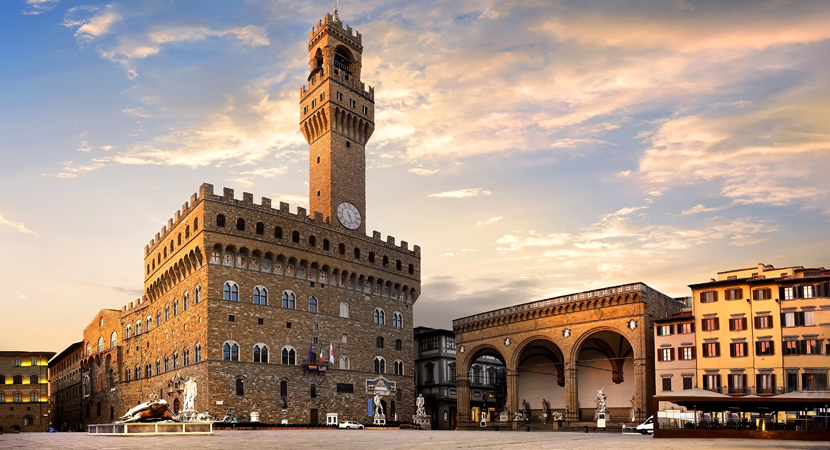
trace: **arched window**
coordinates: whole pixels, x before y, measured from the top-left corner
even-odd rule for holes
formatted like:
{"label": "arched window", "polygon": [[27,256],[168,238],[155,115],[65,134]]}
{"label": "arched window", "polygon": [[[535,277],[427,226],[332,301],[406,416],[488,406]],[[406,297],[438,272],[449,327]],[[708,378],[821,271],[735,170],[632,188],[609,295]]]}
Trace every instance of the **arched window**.
{"label": "arched window", "polygon": [[263,344],[259,344],[254,346],[253,351],[253,362],[260,363],[268,363],[268,351],[267,347]]}
{"label": "arched window", "polygon": [[379,348],[384,348],[384,338],[379,336],[376,339],[376,347]]}
{"label": "arched window", "polygon": [[39,381],[39,379],[38,375],[34,374],[30,376],[30,384],[35,385],[37,385]]}
{"label": "arched window", "polygon": [[292,242],[297,243],[301,242],[300,241],[300,233],[296,230],[292,232]]}
{"label": "arched window", "polygon": [[266,288],[262,287],[255,287],[254,292],[253,303],[257,305],[267,305],[268,301],[267,296],[268,296]]}
{"label": "arched window", "polygon": [[341,302],[340,305],[340,317],[347,318],[349,317],[349,306],[346,302]]}
{"label": "arched window", "polygon": [[222,214],[218,214],[216,218],[216,223],[217,227],[225,227],[225,216]]}
{"label": "arched window", "polygon": [[188,225],[185,230],[185,237],[186,239],[190,238],[190,226]]}
{"label": "arched window", "polygon": [[[6,383],[6,379],[5,375],[0,374],[0,385],[5,385]],[[2,397],[3,399],[5,398],[3,397]],[[2,401],[1,399],[0,401]]]}
{"label": "arched window", "polygon": [[349,364],[349,358],[346,356],[341,356],[340,359],[340,364],[339,368],[343,370],[348,370],[350,369]]}
{"label": "arched window", "polygon": [[348,335],[345,333],[343,333],[341,337],[341,342],[343,343],[347,343],[348,341]]}
{"label": "arched window", "polygon": [[345,245],[341,243],[338,246],[338,253],[341,255],[345,255]]}
{"label": "arched window", "polygon": [[224,284],[223,293],[223,299],[230,301],[238,301],[238,286],[235,282],[229,281]]}
{"label": "arched window", "polygon": [[354,248],[354,258],[356,259],[360,259],[360,249],[358,248]]}
{"label": "arched window", "polygon": [[30,393],[30,402],[33,403],[38,403],[39,401],[39,395],[36,393]]}
{"label": "arched window", "polygon": [[140,380],[141,378],[141,371],[139,366],[135,366],[134,369],[134,379],[136,380]]}
{"label": "arched window", "polygon": [[238,218],[236,224],[236,229],[239,231],[244,231],[245,229],[245,220],[242,218]]}
{"label": "arched window", "polygon": [[159,359],[157,359],[155,363],[155,374],[158,375],[161,373],[161,363]]}
{"label": "arched window", "polygon": [[383,266],[388,266],[388,263],[389,261],[387,256],[384,256],[383,259]]}
{"label": "arched window", "polygon": [[385,359],[379,356],[374,359],[374,372],[377,373],[385,373],[386,370],[385,365]]}
{"label": "arched window", "polygon": [[394,362],[394,374],[397,375],[404,375],[403,368],[403,362],[399,360],[398,360]]}
{"label": "arched window", "polygon": [[149,364],[145,366],[145,378],[150,378],[152,375],[152,370],[150,365]]}
{"label": "arched window", "polygon": [[167,248],[165,248],[167,247],[163,248],[163,255],[166,259],[167,255]]}
{"label": "arched window", "polygon": [[235,361],[239,361],[239,348],[238,344],[232,341],[228,341],[223,344],[223,360]]}
{"label": "arched window", "polygon": [[315,247],[316,245],[316,237],[312,235],[310,236],[309,237],[309,246],[311,247]]}
{"label": "arched window", "polygon": [[169,320],[169,305],[167,306],[165,306],[164,313],[164,320],[165,322]]}
{"label": "arched window", "polygon": [[410,274],[414,274],[414,266],[413,264],[409,264],[408,267],[408,273]]}
{"label": "arched window", "polygon": [[255,227],[255,231],[257,235],[264,235],[264,224],[261,222],[257,222]]}
{"label": "arched window", "polygon": [[179,368],[179,357],[178,352],[176,352],[173,354],[172,361],[172,366],[173,370],[175,370]]}
{"label": "arched window", "polygon": [[400,260],[397,260],[396,263],[396,270],[400,271],[402,268],[402,264]]}
{"label": "arched window", "polygon": [[374,323],[377,324],[381,324],[381,325],[385,324],[385,313],[382,309],[378,308],[376,308],[374,312]]}
{"label": "arched window", "polygon": [[368,256],[368,260],[370,263],[374,263],[375,261],[375,256],[374,252],[369,252]]}
{"label": "arched window", "polygon": [[[87,344],[86,355],[89,356],[92,354],[92,350],[91,343],[89,343]],[[19,364],[15,364],[18,365],[19,367]]]}
{"label": "arched window", "polygon": [[136,336],[140,335],[142,331],[141,330],[142,324],[141,326],[141,321],[137,321],[135,325],[135,334]]}
{"label": "arched window", "polygon": [[13,401],[16,403],[22,403],[22,394],[20,393],[14,393],[13,396]]}
{"label": "arched window", "polygon": [[278,239],[282,239],[283,237],[283,233],[282,228],[278,226],[279,227],[275,227],[274,236],[274,237]]}
{"label": "arched window", "polygon": [[99,339],[97,345],[97,351],[98,353],[103,352],[104,348],[104,341],[102,337],[99,337]]}
{"label": "arched window", "polygon": [[160,326],[161,324],[161,311],[158,311],[156,315],[156,327]]}
{"label": "arched window", "polygon": [[236,393],[239,397],[244,395],[244,380],[240,378],[239,377],[236,381]]}
{"label": "arched window", "polygon": [[177,300],[173,302],[173,315],[174,317],[178,315],[178,300]]}
{"label": "arched window", "polygon": [[183,351],[183,366],[188,366],[190,363],[190,354],[189,349],[185,348]]}
{"label": "arched window", "polygon": [[196,218],[194,220],[194,232],[198,230],[199,228],[199,220],[200,219]]}
{"label": "arched window", "polygon": [[284,291],[282,295],[282,307],[288,309],[295,309],[296,307],[295,302],[296,298],[294,293],[290,291]]}
{"label": "arched window", "polygon": [[189,292],[185,292],[183,295],[183,310],[187,310],[189,307]]}
{"label": "arched window", "polygon": [[393,327],[398,328],[403,328],[403,317],[401,313],[400,312],[397,312],[393,313]]}
{"label": "arched window", "polygon": [[284,347],[281,352],[281,360],[282,364],[287,365],[296,365],[296,353],[294,349],[290,347]]}
{"label": "arched window", "polygon": [[181,246],[182,241],[182,237],[181,233],[179,233],[177,239],[177,245]]}
{"label": "arched window", "polygon": [[132,329],[131,325],[127,325],[126,327],[125,334],[125,338],[130,338]]}
{"label": "arched window", "polygon": [[395,342],[395,350],[400,351],[402,350],[402,340],[398,339]]}
{"label": "arched window", "polygon": [[[23,426],[33,426],[34,422],[34,418],[31,416],[24,416],[23,421]],[[35,395],[37,394],[32,394]]]}
{"label": "arched window", "polygon": [[149,274],[150,272],[150,265],[148,264],[146,269],[146,273]]}
{"label": "arched window", "polygon": [[309,311],[312,312],[318,312],[318,300],[313,296],[309,298]]}
{"label": "arched window", "polygon": [[164,360],[164,372],[170,371],[169,370],[169,357],[165,355]]}
{"label": "arched window", "polygon": [[200,344],[197,344],[194,348],[194,362],[198,363],[202,360],[201,357],[201,348]]}
{"label": "arched window", "polygon": [[152,324],[152,319],[151,317],[147,317],[145,320],[145,331],[150,331]]}
{"label": "arched window", "polygon": [[310,387],[310,396],[311,398],[315,398],[317,397],[316,392],[316,386],[315,384],[311,384]]}
{"label": "arched window", "polygon": [[172,256],[174,249],[174,243],[171,239],[170,244],[170,250],[171,256]]}
{"label": "arched window", "polygon": [[194,298],[195,304],[197,304],[201,302],[201,298],[202,290],[201,285],[197,285],[194,291]]}
{"label": "arched window", "polygon": [[330,250],[330,243],[328,239],[324,239],[323,244],[323,250],[327,251]]}

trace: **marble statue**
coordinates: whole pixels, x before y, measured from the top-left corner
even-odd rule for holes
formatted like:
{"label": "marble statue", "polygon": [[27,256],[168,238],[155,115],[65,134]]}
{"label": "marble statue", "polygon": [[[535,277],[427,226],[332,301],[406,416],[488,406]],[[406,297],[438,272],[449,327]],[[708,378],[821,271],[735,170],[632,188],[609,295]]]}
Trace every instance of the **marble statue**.
{"label": "marble statue", "polygon": [[552,415],[552,420],[557,421],[563,421],[564,419],[564,417],[562,413],[558,412],[553,412]]}
{"label": "marble statue", "polygon": [[124,415],[120,419],[117,423],[145,422],[163,420],[179,421],[168,409],[170,404],[165,400],[160,398],[151,392],[149,401],[140,404],[132,408]]}
{"label": "marble statue", "polygon": [[195,412],[195,398],[197,395],[197,383],[195,380],[194,376],[190,376],[187,382],[184,383],[184,402],[182,411],[187,412]]}
{"label": "marble statue", "polygon": [[530,406],[528,402],[524,399],[523,398],[522,404],[522,408],[527,417],[531,416],[530,415]]}
{"label": "marble statue", "polygon": [[378,417],[382,417],[385,416],[383,406],[381,401],[382,399],[381,395],[378,393],[376,393],[373,399],[374,411],[374,416]]}
{"label": "marble statue", "polygon": [[606,404],[607,400],[607,396],[604,392],[604,386],[602,389],[598,390],[596,398],[597,408],[597,412],[604,412],[608,410]]}
{"label": "marble statue", "polygon": [[546,399],[543,399],[542,402],[542,412],[544,413],[548,413],[549,411],[549,404]]}
{"label": "marble statue", "polygon": [[416,415],[419,416],[425,416],[425,409],[424,407],[425,401],[422,395],[423,394],[419,394],[417,399],[416,400]]}
{"label": "marble statue", "polygon": [[630,400],[631,407],[630,410],[630,421],[633,422],[635,421],[636,413],[636,400],[634,395]]}

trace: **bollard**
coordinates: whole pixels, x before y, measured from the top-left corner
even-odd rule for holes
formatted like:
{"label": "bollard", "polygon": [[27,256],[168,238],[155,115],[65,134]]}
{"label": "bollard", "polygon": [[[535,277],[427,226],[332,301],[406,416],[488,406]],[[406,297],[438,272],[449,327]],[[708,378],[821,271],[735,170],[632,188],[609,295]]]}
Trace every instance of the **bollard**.
{"label": "bollard", "polygon": [[529,432],[530,430],[530,426],[528,426],[530,425],[526,426],[526,431]]}
{"label": "bollard", "polygon": [[499,432],[497,431],[499,431],[499,427],[497,424],[495,427],[495,431]]}
{"label": "bollard", "polygon": [[584,428],[584,432],[587,433],[588,433],[588,426],[585,426]]}

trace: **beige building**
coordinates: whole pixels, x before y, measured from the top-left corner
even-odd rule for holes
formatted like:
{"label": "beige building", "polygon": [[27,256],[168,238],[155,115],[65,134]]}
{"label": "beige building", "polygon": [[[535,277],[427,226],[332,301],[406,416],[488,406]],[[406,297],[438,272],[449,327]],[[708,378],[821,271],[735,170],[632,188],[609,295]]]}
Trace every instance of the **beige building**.
{"label": "beige building", "polygon": [[50,352],[0,351],[0,429],[5,432],[21,431],[26,432],[37,432],[44,431],[49,425],[49,397],[48,362],[56,353]]}
{"label": "beige building", "polygon": [[651,414],[654,385],[654,335],[651,327],[655,318],[666,317],[681,311],[684,304],[641,283],[631,283],[521,304],[453,320],[457,349],[457,371],[458,427],[479,427],[474,421],[470,393],[475,381],[473,367],[481,356],[493,356],[506,367],[507,395],[496,407],[506,407],[512,412],[528,410],[531,423],[544,423],[543,413],[562,413],[567,426],[579,426],[579,422],[595,422],[596,400],[600,389],[607,397],[606,402],[612,426],[631,423],[632,411],[635,421],[642,421]]}
{"label": "beige building", "polygon": [[766,395],[801,390],[827,390],[830,367],[830,300],[830,271],[820,268],[789,267],[779,268],[759,263],[757,267],[720,272],[717,279],[692,285],[696,324],[695,340],[697,349],[697,385],[701,388],[732,395]]}
{"label": "beige building", "polygon": [[673,392],[695,388],[696,365],[695,319],[690,307],[682,312],[654,321],[655,336],[654,340],[655,368],[655,386],[658,394]]}

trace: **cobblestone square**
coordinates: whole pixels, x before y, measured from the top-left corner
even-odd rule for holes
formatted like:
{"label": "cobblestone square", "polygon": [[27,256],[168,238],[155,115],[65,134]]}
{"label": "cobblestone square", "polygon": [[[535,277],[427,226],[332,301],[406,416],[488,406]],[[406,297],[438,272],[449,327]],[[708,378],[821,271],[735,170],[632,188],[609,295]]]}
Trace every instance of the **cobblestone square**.
{"label": "cobblestone square", "polygon": [[493,431],[432,431],[398,430],[381,431],[369,430],[285,430],[281,431],[219,431],[213,436],[116,437],[108,436],[91,436],[84,433],[29,433],[0,435],[0,449],[91,449],[180,448],[217,449],[285,448],[290,449],[313,448],[360,449],[464,449],[487,448],[527,450],[538,449],[574,450],[579,449],[635,449],[640,450],[694,448],[698,450],[718,449],[755,450],[826,449],[830,447],[827,442],[757,440],[703,439],[687,440],[655,439],[649,436],[604,433]]}

